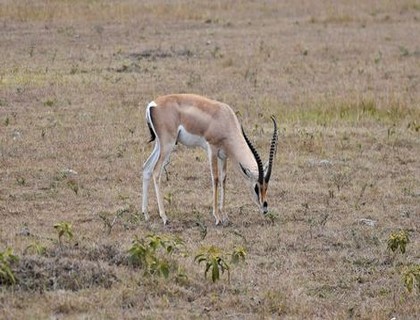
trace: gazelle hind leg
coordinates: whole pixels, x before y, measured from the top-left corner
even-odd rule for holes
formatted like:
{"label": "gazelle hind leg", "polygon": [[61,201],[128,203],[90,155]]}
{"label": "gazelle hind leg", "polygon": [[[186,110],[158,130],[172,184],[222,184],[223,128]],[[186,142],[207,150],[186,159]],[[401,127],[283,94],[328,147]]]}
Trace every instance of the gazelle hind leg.
{"label": "gazelle hind leg", "polygon": [[144,164],[143,167],[143,187],[142,208],[142,212],[147,222],[149,220],[148,207],[148,189],[150,181],[151,178],[155,167],[160,155],[160,149],[159,142],[158,138],[155,142],[155,145],[153,150],[151,154]]}

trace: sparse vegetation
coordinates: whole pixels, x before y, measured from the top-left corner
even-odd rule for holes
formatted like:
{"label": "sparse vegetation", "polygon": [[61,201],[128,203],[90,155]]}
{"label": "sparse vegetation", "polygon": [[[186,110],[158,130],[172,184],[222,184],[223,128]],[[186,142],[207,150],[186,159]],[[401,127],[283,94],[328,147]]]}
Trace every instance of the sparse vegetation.
{"label": "sparse vegetation", "polygon": [[[246,254],[246,250],[242,247],[238,247],[233,250],[230,254],[225,252],[217,246],[212,245],[207,247],[202,247],[197,254],[194,259],[195,262],[199,264],[204,263],[205,267],[204,276],[206,278],[209,271],[211,272],[211,276],[212,282],[217,282],[220,278],[221,274],[223,275],[226,270],[228,277],[228,281],[230,284],[230,278],[231,264],[237,264],[245,261]],[[228,262],[228,258],[230,255],[230,262]]]}
{"label": "sparse vegetation", "polygon": [[[179,238],[167,235],[162,236],[154,234],[150,234],[144,238],[140,238],[136,237],[128,251],[130,264],[134,266],[141,267],[144,271],[144,275],[158,275],[168,279],[171,269],[177,269],[177,263],[174,261],[170,261],[168,257],[176,251],[180,251],[184,245],[182,240]],[[159,252],[163,250],[163,254]]]}
{"label": "sparse vegetation", "polygon": [[13,254],[13,250],[10,248],[8,248],[4,251],[0,251],[0,285],[7,284],[14,284],[16,283],[16,279],[11,265],[15,262],[19,260],[17,256]]}
{"label": "sparse vegetation", "polygon": [[[419,48],[415,32],[420,27],[419,1],[286,1],[82,0],[44,1],[2,0],[0,14],[0,237],[2,260],[0,282],[0,316],[9,319],[46,319],[50,318],[239,319],[270,318],[293,319],[413,319],[419,313],[419,244],[418,219],[420,192],[419,160],[420,136]],[[142,164],[153,149],[144,119],[144,106],[158,95],[177,92],[194,92],[231,104],[248,135],[266,160],[271,129],[270,115],[276,115],[279,127],[279,145],[268,196],[269,213],[263,216],[253,204],[246,187],[230,161],[224,207],[230,220],[224,227],[216,227],[211,212],[211,180],[205,151],[177,146],[162,178],[162,192],[171,224],[164,227],[158,214],[156,199],[150,195],[150,220],[145,222],[140,209]]]}
{"label": "sparse vegetation", "polygon": [[406,288],[410,293],[414,290],[417,290],[418,293],[420,293],[420,264],[415,264],[408,266],[403,269],[402,274],[403,281]]}
{"label": "sparse vegetation", "polygon": [[65,236],[68,240],[72,240],[73,238],[73,231],[72,224],[64,221],[59,223],[54,224],[54,228],[56,231],[58,236],[58,240],[61,246],[62,242],[62,237]]}
{"label": "sparse vegetation", "polygon": [[388,240],[388,249],[394,252],[399,249],[403,255],[406,251],[406,247],[409,242],[409,238],[408,233],[404,230],[399,230],[401,231],[391,233]]}
{"label": "sparse vegetation", "polygon": [[38,255],[45,255],[47,251],[47,250],[46,246],[38,242],[33,242],[27,246],[25,250],[25,252],[30,252],[34,253]]}
{"label": "sparse vegetation", "polygon": [[224,274],[225,271],[227,271],[228,277],[228,282],[230,282],[230,267],[219,247],[211,246],[206,248],[201,248],[200,252],[195,256],[194,260],[200,265],[203,261],[205,265],[204,277],[207,277],[207,273],[211,270],[211,278],[214,283],[220,279],[220,274]]}

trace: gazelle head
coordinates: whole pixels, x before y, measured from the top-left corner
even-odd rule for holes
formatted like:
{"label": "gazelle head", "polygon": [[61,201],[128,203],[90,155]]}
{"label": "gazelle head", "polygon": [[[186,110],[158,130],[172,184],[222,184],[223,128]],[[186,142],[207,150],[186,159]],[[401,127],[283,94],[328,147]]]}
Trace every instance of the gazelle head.
{"label": "gazelle head", "polygon": [[268,186],[270,179],[275,153],[276,155],[278,137],[277,130],[277,124],[273,115],[271,118],[273,122],[274,128],[273,136],[271,141],[268,164],[265,169],[263,165],[260,157],[254,146],[251,143],[243,130],[243,135],[256,161],[258,169],[258,177],[253,176],[248,172],[243,169],[245,174],[250,178],[250,185],[252,197],[253,201],[257,204],[263,214],[266,214],[268,211],[267,194]]}

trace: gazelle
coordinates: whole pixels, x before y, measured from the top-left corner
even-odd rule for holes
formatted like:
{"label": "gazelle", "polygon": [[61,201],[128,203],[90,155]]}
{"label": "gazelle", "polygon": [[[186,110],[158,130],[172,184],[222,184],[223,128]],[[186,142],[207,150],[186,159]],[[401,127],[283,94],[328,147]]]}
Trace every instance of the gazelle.
{"label": "gazelle", "polygon": [[[245,134],[233,110],[226,104],[200,96],[191,94],[173,94],[159,97],[147,105],[146,112],[146,119],[151,135],[150,141],[155,141],[154,149],[149,157],[145,162],[143,168],[143,188],[142,211],[146,221],[150,218],[147,210],[148,202],[148,188],[151,177],[153,178],[159,213],[165,225],[168,221],[163,204],[163,199],[160,190],[160,183],[162,170],[168,162],[170,154],[178,142],[190,147],[201,147],[208,151],[213,187],[213,214],[217,225],[228,218],[223,212],[225,197],[225,190],[227,158],[231,158],[249,183],[254,202],[258,205],[262,213],[266,214],[268,210],[267,199],[267,190],[277,146],[277,125],[273,116],[274,131],[271,142],[268,165],[264,169],[260,156]],[[218,208],[218,192],[220,184],[220,200]]]}

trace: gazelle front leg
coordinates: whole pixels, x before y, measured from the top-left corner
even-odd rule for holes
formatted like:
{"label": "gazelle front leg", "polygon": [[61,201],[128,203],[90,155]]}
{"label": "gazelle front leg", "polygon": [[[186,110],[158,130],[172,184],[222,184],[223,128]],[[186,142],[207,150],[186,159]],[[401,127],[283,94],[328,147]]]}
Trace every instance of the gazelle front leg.
{"label": "gazelle front leg", "polygon": [[165,226],[168,222],[168,219],[165,213],[165,211],[163,203],[163,198],[160,192],[161,171],[162,170],[158,170],[160,171],[153,174],[153,178],[156,196],[157,198],[159,213],[163,221],[163,222]]}
{"label": "gazelle front leg", "polygon": [[228,221],[228,219],[227,215],[224,210],[225,200],[225,191],[227,172],[227,162],[226,158],[218,158],[219,177],[219,181],[221,186],[220,190],[219,211],[221,213],[222,217],[222,221],[223,223],[227,221]]}
{"label": "gazelle front leg", "polygon": [[208,154],[209,154],[211,173],[212,178],[213,194],[213,217],[214,215],[216,222],[214,224],[219,225],[221,221],[219,214],[217,200],[218,202],[218,195],[219,175],[218,164],[217,151],[213,148],[209,146]]}
{"label": "gazelle front leg", "polygon": [[172,150],[175,145],[175,142],[172,142],[165,145],[161,145],[161,152],[158,160],[152,174],[157,200],[158,205],[159,213],[165,225],[168,223],[168,219],[165,213],[163,197],[160,191],[160,187],[162,172],[164,167],[169,161],[169,157]]}
{"label": "gazelle front leg", "polygon": [[142,212],[146,221],[150,220],[149,219],[148,208],[148,188],[151,176],[152,175],[151,172],[148,172],[144,170],[143,175],[143,188],[142,207]]}

